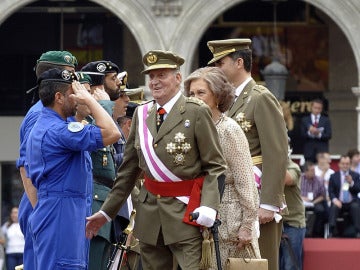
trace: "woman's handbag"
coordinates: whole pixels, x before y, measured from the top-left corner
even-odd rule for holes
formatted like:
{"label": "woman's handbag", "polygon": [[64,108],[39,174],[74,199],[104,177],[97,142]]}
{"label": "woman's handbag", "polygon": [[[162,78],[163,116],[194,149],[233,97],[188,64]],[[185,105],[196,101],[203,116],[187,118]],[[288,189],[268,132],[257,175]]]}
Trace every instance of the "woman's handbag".
{"label": "woman's handbag", "polygon": [[252,246],[251,244],[245,247],[247,251],[248,255],[248,258],[242,257],[244,258],[228,258],[226,262],[226,270],[268,270],[268,260],[266,259],[259,259],[251,258],[250,252],[249,250],[249,246],[252,250],[254,254],[254,251]]}

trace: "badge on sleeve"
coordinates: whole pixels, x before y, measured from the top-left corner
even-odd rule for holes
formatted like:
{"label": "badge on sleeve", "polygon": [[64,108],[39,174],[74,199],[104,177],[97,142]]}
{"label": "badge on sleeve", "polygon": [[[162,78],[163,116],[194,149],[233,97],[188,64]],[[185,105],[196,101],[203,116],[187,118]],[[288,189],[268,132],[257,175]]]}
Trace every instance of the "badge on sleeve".
{"label": "badge on sleeve", "polygon": [[70,122],[68,125],[68,130],[75,133],[76,132],[77,132],[81,131],[84,127],[84,125],[82,123],[78,122]]}

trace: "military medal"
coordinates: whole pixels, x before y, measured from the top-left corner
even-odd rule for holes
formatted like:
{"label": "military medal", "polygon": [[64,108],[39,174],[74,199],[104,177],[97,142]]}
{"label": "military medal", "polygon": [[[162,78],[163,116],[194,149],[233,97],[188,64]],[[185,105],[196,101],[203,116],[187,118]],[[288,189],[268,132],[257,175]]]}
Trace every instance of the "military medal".
{"label": "military medal", "polygon": [[171,142],[166,145],[166,151],[174,157],[174,163],[177,165],[183,165],[185,161],[185,155],[183,155],[187,153],[191,150],[191,146],[189,143],[185,142],[186,138],[184,134],[184,133],[180,132],[176,133],[174,138],[174,142]]}
{"label": "military medal", "polygon": [[184,134],[179,132],[180,133],[176,133],[174,138],[176,143],[180,143],[184,142],[185,138]]}
{"label": "military medal", "polygon": [[191,147],[192,146],[188,143],[184,143],[181,145],[181,149],[183,153],[188,153],[190,151]]}
{"label": "military medal", "polygon": [[183,154],[179,153],[175,155],[174,160],[175,164],[179,165],[183,165],[184,164],[185,158]]}
{"label": "military medal", "polygon": [[235,119],[243,130],[244,132],[248,132],[251,128],[252,127],[251,122],[245,119],[245,114],[242,112],[241,112],[236,115]]}
{"label": "military medal", "polygon": [[190,120],[186,119],[188,120],[185,120],[184,124],[185,128],[189,128],[190,126]]}
{"label": "military medal", "polygon": [[169,154],[172,154],[176,152],[176,144],[171,142],[167,144],[166,149]]}

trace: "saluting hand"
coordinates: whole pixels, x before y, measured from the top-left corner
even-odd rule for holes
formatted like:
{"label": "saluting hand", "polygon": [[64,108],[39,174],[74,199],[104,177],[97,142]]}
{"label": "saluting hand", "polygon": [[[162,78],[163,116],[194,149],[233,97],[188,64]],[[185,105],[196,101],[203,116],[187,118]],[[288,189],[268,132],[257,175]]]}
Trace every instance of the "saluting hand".
{"label": "saluting hand", "polygon": [[102,89],[96,88],[93,93],[93,96],[97,101],[102,100],[110,100],[109,94],[104,90]]}
{"label": "saluting hand", "polygon": [[70,97],[74,99],[78,104],[87,105],[87,101],[92,98],[91,94],[88,91],[85,87],[85,86],[81,84],[77,81],[74,81],[72,84],[72,88],[74,92],[74,94],[71,94]]}

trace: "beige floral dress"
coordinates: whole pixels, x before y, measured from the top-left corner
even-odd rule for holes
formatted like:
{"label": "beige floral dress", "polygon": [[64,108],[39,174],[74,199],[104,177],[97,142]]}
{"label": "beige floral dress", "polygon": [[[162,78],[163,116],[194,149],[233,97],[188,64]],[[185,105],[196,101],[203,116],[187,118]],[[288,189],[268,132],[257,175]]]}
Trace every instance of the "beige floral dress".
{"label": "beige floral dress", "polygon": [[252,243],[255,254],[252,251],[251,257],[261,258],[258,243],[257,230],[254,223],[258,221],[257,211],[259,206],[259,198],[257,189],[255,183],[251,157],[248,142],[244,133],[237,123],[232,119],[222,114],[221,120],[216,125],[219,136],[220,143],[222,147],[224,156],[228,166],[226,173],[226,181],[225,188],[219,212],[221,223],[219,230],[219,243],[223,268],[224,270],[227,257],[240,257],[244,256],[248,257],[245,249],[239,250],[236,242],[239,230],[242,225],[252,229]]}

